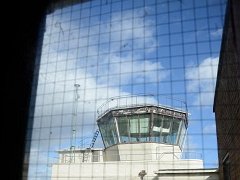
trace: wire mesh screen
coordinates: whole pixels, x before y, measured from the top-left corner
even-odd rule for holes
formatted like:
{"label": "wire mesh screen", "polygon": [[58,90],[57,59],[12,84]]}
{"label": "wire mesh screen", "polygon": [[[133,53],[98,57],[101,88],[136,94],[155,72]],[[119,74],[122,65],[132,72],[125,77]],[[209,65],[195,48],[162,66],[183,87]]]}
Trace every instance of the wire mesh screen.
{"label": "wire mesh screen", "polygon": [[[25,178],[32,180],[45,179],[51,180],[62,179],[157,179],[163,177],[170,179],[178,179],[179,175],[188,179],[194,178],[188,173],[191,169],[197,177],[201,169],[213,178],[217,176],[214,169],[218,167],[217,145],[215,119],[213,111],[213,102],[225,12],[226,0],[93,0],[76,2],[63,1],[57,5],[53,3],[47,12],[40,39],[33,88],[30,118],[31,122],[28,131],[26,155],[28,159],[28,173]],[[183,115],[180,117],[174,117],[178,113]]]}

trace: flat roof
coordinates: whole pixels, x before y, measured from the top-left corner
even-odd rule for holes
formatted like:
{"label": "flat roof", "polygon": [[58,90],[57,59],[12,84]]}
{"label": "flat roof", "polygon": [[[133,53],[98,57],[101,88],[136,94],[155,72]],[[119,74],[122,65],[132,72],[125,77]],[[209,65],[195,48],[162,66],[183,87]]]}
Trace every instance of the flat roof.
{"label": "flat roof", "polygon": [[99,151],[104,149],[102,148],[81,148],[73,150],[69,149],[64,149],[56,151],[59,153],[72,152],[72,151],[76,152],[80,152],[89,150],[94,151]]}
{"label": "flat roof", "polygon": [[149,113],[164,115],[164,116],[168,116],[184,120],[185,125],[187,128],[188,124],[188,112],[170,107],[153,105],[151,104],[147,104],[149,105],[136,105],[130,106],[118,107],[110,108],[100,115],[98,117],[96,121],[98,123],[107,118],[111,116],[114,117],[116,117],[128,115],[128,116],[144,114],[151,114]]}
{"label": "flat roof", "polygon": [[166,169],[155,171],[153,172],[156,174],[163,174],[161,175],[167,174],[165,175],[170,174],[197,174],[195,173],[199,174],[212,173],[218,173],[218,169],[216,168],[208,168],[206,169]]}
{"label": "flat roof", "polygon": [[183,111],[183,110],[176,108],[174,108],[162,105],[158,105],[157,107],[157,105],[149,104],[138,104],[140,105],[124,106],[110,108],[103,112],[104,113],[99,114],[98,119],[102,118],[104,116],[110,112],[118,110],[122,110],[131,109],[137,108],[148,107],[153,107],[160,108],[172,111],[181,113],[185,114],[189,114],[187,111]]}

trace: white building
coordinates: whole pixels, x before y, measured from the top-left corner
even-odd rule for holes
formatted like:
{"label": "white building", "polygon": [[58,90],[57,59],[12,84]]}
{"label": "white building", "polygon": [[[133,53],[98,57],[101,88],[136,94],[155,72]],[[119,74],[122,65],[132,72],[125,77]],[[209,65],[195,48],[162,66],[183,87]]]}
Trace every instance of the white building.
{"label": "white building", "polygon": [[101,149],[92,148],[97,135],[96,135],[90,148],[85,149],[63,150],[59,151],[59,162],[52,166],[52,180],[76,180],[74,179],[88,180],[92,179],[97,180],[133,180],[138,179],[155,180],[159,179],[170,180],[176,179],[189,180],[219,180],[217,169],[204,169],[202,160],[195,157],[186,156],[186,153],[182,152],[182,148],[186,134],[188,122],[187,112],[162,106],[146,105],[135,105],[131,106],[121,107],[108,109],[100,114],[97,120],[99,129],[105,148]]}

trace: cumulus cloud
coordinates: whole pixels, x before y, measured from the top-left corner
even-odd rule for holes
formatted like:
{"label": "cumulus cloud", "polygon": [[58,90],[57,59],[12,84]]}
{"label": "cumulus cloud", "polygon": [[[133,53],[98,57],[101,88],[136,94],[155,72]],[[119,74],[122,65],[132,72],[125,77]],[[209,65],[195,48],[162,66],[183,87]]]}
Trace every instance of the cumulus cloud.
{"label": "cumulus cloud", "polygon": [[[47,56],[42,56],[39,83],[54,83],[55,88],[53,92],[59,92],[59,89],[63,89],[60,84],[64,85],[66,88],[64,89],[73,87],[73,81],[78,82],[85,91],[81,97],[84,97],[86,101],[92,98],[97,99],[99,93],[101,98],[128,94],[127,92],[120,92],[119,88],[110,88],[107,93],[102,93],[101,90],[106,91],[102,87],[118,85],[120,86],[124,84],[150,82],[155,82],[163,79],[168,75],[168,71],[162,71],[164,68],[160,62],[154,62],[146,59],[134,61],[132,52],[127,50],[128,46],[133,47],[132,40],[137,41],[136,45],[140,45],[148,53],[150,49],[154,50],[156,42],[153,29],[149,26],[153,23],[151,19],[143,20],[145,8],[140,8],[133,11],[126,11],[123,13],[116,12],[110,17],[94,23],[97,25],[79,29],[79,25],[68,21],[62,15],[61,17],[55,16],[53,24],[55,24],[52,28],[46,31],[44,38],[44,42],[52,42],[47,44],[47,50],[52,52]],[[105,53],[106,48],[105,43],[100,42],[109,38],[111,38],[111,41],[120,43],[110,44],[111,49]],[[68,94],[68,98],[64,97],[66,102],[71,102],[72,96]],[[105,36],[108,31],[111,37],[106,38]],[[70,37],[70,42],[63,42],[64,39],[68,40]],[[141,57],[136,52],[134,57]],[[100,40],[96,46],[92,45],[99,40]],[[60,41],[55,40],[56,37],[60,38]],[[67,52],[63,49],[68,47]],[[122,51],[124,55],[119,55]],[[84,22],[81,26],[85,27]],[[75,40],[73,44],[71,40]],[[107,45],[110,41],[106,41]],[[48,64],[44,64],[44,62],[48,62]],[[58,42],[57,45],[53,42]],[[55,36],[51,37],[53,33]],[[143,38],[148,37],[147,40]]]}
{"label": "cumulus cloud", "polygon": [[203,131],[203,133],[208,134],[215,134],[216,132],[216,127],[215,123],[213,124],[209,124],[204,126]]}
{"label": "cumulus cloud", "polygon": [[192,152],[197,150],[198,148],[199,150],[199,145],[198,144],[194,139],[192,136],[188,136],[188,135],[187,133],[183,148],[183,152]]}
{"label": "cumulus cloud", "polygon": [[212,105],[213,103],[214,94],[215,90],[215,83],[217,74],[218,62],[219,58],[218,57],[212,58],[214,57],[210,57],[205,59],[196,67],[186,69],[186,72],[185,76],[188,81],[187,87],[187,91],[190,93],[196,93],[195,100],[193,103],[195,105]]}
{"label": "cumulus cloud", "polygon": [[211,33],[210,33],[213,37],[222,36],[223,30],[222,28],[218,28],[217,30],[211,31]]}

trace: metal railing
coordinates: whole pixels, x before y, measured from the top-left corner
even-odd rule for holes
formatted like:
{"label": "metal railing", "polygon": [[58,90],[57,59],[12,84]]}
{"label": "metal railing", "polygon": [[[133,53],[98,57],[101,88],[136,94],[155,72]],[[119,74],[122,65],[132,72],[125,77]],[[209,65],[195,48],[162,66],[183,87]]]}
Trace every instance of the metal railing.
{"label": "metal railing", "polygon": [[182,111],[187,112],[187,103],[182,100],[176,98],[165,96],[150,94],[138,94],[134,95],[118,96],[110,98],[100,106],[97,110],[98,116],[100,116],[111,110],[115,109],[124,108],[134,107],[141,106],[146,106],[150,105],[166,107],[166,108],[179,110]]}
{"label": "metal railing", "polygon": [[159,160],[163,158],[165,157],[163,156],[173,155],[171,156],[175,159],[202,159],[202,154],[197,152],[162,152],[164,153],[159,153],[155,154],[157,155],[157,158],[155,159],[159,159]]}
{"label": "metal railing", "polygon": [[[94,155],[91,153],[82,153],[82,155],[80,155],[77,153],[75,153],[76,156],[74,157],[75,161],[75,163],[94,162],[98,162],[117,161],[142,161],[142,160],[146,161],[146,160],[150,161],[159,160],[168,161],[176,159],[180,160],[202,160],[202,154],[197,152],[165,152],[161,153],[152,153],[136,154],[138,153],[132,154],[113,154],[101,155],[103,154]],[[60,163],[74,163],[69,160],[70,156],[69,154],[65,154],[62,162]],[[88,158],[87,156],[88,161],[84,161],[84,159],[87,154]]]}

